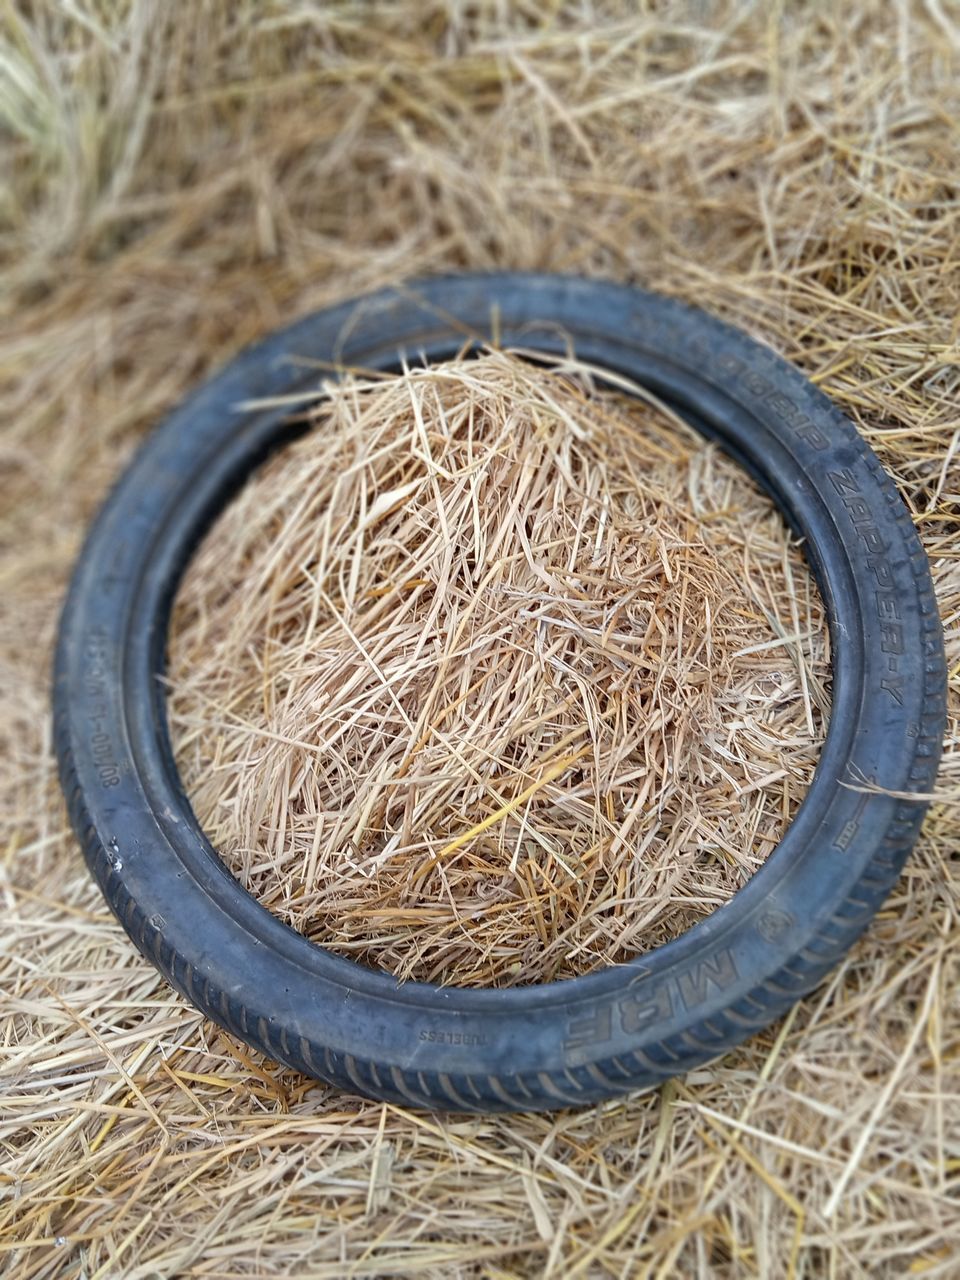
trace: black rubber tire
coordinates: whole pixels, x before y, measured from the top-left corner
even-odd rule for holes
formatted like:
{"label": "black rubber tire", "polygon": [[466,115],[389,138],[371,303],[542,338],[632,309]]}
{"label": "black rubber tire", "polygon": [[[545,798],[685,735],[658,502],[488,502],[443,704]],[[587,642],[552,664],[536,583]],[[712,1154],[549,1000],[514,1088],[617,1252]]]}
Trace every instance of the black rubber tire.
{"label": "black rubber tire", "polygon": [[[240,355],[187,401],[148,439],[108,499],[85,543],[64,608],[55,667],[55,736],[63,790],[90,868],[129,936],[179,991],[224,1028],[283,1063],[354,1092],[426,1109],[522,1110],[584,1104],[659,1082],[715,1057],[777,1017],[842,957],[885,899],[916,837],[926,806],[841,785],[866,778],[895,793],[927,793],[934,784],[945,720],[945,671],[941,630],[925,555],[898,493],[852,425],[814,386],[771,351],[696,309],[622,285],[547,275],[500,274],[443,278],[378,294],[309,316]],[[280,408],[237,410],[240,403],[315,386],[317,360],[377,369],[397,368],[400,358],[435,360],[453,355],[470,335],[531,351],[566,351],[644,384],[747,466],[803,535],[830,620],[833,660],[833,709],[827,738],[810,792],[780,845],[738,894],[686,934],[628,964],[548,985],[492,991],[406,983],[324,951],[272,916],[229,873],[197,824],[172,760],[161,681],[170,607],[181,573],[200,537],[256,463],[293,431]]]}

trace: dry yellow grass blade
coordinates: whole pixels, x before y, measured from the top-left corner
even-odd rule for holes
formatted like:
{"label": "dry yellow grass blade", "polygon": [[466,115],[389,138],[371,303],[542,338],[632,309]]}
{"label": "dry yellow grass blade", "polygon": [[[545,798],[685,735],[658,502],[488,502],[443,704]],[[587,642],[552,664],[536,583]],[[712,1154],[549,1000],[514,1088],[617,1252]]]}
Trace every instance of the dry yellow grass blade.
{"label": "dry yellow grass blade", "polygon": [[[49,662],[58,604],[85,525],[137,442],[166,410],[244,343],[315,307],[436,270],[520,268],[605,274],[677,295],[740,324],[796,362],[855,419],[904,494],[930,558],[947,635],[951,703],[940,794],[960,792],[960,188],[960,22],[948,0],[865,0],[855,5],[434,3],[206,5],[43,0],[0,10],[0,945],[0,1271],[13,1279],[266,1276],[715,1277],[797,1276],[954,1278],[960,1233],[959,808],[935,805],[899,888],[839,972],[777,1028],[663,1093],[557,1116],[425,1117],[365,1103],[277,1070],[204,1022],[135,953],[83,869],[59,799],[49,745]],[[519,833],[520,809],[483,834],[500,876],[524,875],[522,915],[538,932],[527,957],[490,957],[478,980],[515,981],[592,965],[684,922],[669,910],[629,939],[631,886],[607,875],[606,932],[584,932],[550,953],[553,910],[574,912],[576,881],[538,845],[517,857],[494,836]],[[177,728],[187,767],[220,717],[224,746],[204,775],[218,824],[235,821],[215,778],[248,713],[194,682],[193,718]],[[679,544],[701,541],[744,591],[735,515],[722,497],[702,511],[679,489],[665,512]],[[483,686],[476,682],[434,707],[382,798],[399,826],[403,782],[421,778],[420,754],[445,751]],[[544,767],[532,751],[506,779],[468,742],[467,760],[498,793],[429,837],[437,850],[535,781]],[[224,853],[256,889],[291,849],[314,886],[329,846],[309,843],[295,816],[286,837],[250,858],[228,841]],[[384,932],[376,963],[411,962],[410,936],[443,920],[370,927],[360,917],[317,923],[353,956]],[[819,642],[820,619],[804,588],[776,638],[790,645],[729,660],[794,671],[796,653]],[[757,857],[797,802],[801,771],[781,812],[784,778],[737,797],[737,812],[759,813]],[[430,586],[405,570],[354,603],[394,612]],[[719,619],[747,649],[775,623],[754,607]],[[752,584],[775,598],[788,570],[805,583],[793,549]],[[729,849],[711,862],[718,895],[746,873]],[[723,485],[721,465],[692,437],[678,466],[709,460],[705,483]],[[666,580],[683,562],[670,541],[649,551]],[[656,467],[654,415],[630,410]],[[437,867],[427,879],[432,911],[450,913]],[[460,932],[461,981],[483,966]],[[637,656],[612,626],[590,642]],[[376,849],[383,819],[371,809],[363,838]],[[296,916],[297,902],[285,881],[275,909]],[[716,809],[709,839],[726,830],[733,811]],[[563,776],[533,799],[563,802]],[[598,837],[619,812],[603,795]],[[442,866],[446,876],[465,866],[467,845]],[[637,864],[661,865],[655,836]],[[295,749],[264,735],[264,757]],[[370,879],[357,875],[357,894],[370,909]]]}

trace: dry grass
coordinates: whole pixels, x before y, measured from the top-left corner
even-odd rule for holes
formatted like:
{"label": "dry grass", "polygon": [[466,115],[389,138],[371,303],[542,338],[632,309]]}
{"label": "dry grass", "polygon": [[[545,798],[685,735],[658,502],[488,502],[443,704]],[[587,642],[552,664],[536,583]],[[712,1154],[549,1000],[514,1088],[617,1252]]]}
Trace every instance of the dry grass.
{"label": "dry grass", "polygon": [[[960,532],[960,256],[960,22],[947,0],[872,0],[846,7],[682,3],[656,7],[571,5],[122,5],[46,0],[3,12],[0,385],[0,600],[3,1059],[0,1068],[0,1266],[9,1276],[591,1276],[954,1275],[960,1228],[960,1010],[957,999]],[[191,1011],[134,953],[84,872],[56,790],[49,750],[47,670],[58,602],[86,521],[138,439],[185,390],[244,342],[308,309],[418,272],[495,266],[568,270],[640,280],[741,323],[799,364],[853,416],[900,486],[929,551],[947,632],[952,708],[941,792],[912,863],[869,934],[814,998],[720,1064],[642,1098],[557,1116],[428,1119],[338,1094],[254,1058]]]}
{"label": "dry grass", "polygon": [[570,976],[650,948],[721,905],[774,847],[813,773],[827,698],[826,628],[812,579],[772,504],[740,471],[692,432],[622,394],[596,393],[589,370],[568,363],[543,372],[504,352],[382,381],[331,386],[310,434],[265,468],[223,517],[187,576],[171,634],[173,742],[198,816],[237,876],[275,911],[315,940],[408,978],[500,986]]}

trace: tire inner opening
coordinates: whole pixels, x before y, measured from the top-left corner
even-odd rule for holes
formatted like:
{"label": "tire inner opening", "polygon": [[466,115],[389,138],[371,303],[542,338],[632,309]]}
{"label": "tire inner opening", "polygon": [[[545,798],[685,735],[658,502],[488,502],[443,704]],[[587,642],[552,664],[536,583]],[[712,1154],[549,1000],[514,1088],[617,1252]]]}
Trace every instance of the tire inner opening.
{"label": "tire inner opening", "polygon": [[730,898],[775,848],[811,781],[830,715],[830,652],[823,604],[800,547],[771,500],[736,463],[661,406],[598,385],[592,371],[569,360],[532,365],[513,353],[490,351],[395,375],[330,383],[307,409],[311,428],[260,467],[211,529],[180,583],[170,630],[168,715],[176,761],[196,815],[231,872],[275,914],[319,944],[402,977],[467,986],[510,986],[575,976],[648,950],[679,934]]}

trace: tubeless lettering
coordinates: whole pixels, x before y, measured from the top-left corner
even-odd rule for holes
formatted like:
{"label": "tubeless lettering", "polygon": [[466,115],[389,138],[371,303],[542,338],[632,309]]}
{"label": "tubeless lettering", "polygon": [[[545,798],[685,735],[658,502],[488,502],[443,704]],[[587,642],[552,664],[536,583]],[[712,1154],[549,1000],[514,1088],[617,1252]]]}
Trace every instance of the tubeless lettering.
{"label": "tubeless lettering", "polygon": [[102,627],[93,627],[88,630],[85,637],[84,652],[85,663],[84,688],[87,698],[88,747],[101,785],[105,788],[112,788],[120,784],[120,768],[116,758],[113,742],[107,727],[109,709],[106,693],[106,675],[108,651],[107,631]]}
{"label": "tubeless lettering", "polygon": [[856,533],[868,555],[867,568],[875,581],[874,604],[876,615],[881,625],[881,650],[885,657],[886,670],[880,680],[880,687],[897,705],[902,706],[904,682],[901,672],[901,659],[904,653],[904,639],[901,624],[901,602],[895,587],[894,575],[887,556],[887,547],[878,529],[871,509],[852,470],[848,468],[828,472],[828,478],[836,494],[840,497]]}
{"label": "tubeless lettering", "polygon": [[[869,557],[868,568],[876,579],[878,589],[875,594],[877,616],[883,624],[900,618],[900,602],[893,588],[894,577],[886,556],[888,549],[878,529],[871,509],[852,470],[847,468],[828,472],[828,479],[842,501],[856,533]],[[716,366],[739,382],[754,396],[765,401],[783,420],[796,436],[817,450],[824,450],[829,442],[808,416],[786,395],[744,361],[731,353],[721,353],[715,360]],[[902,630],[891,627],[886,636],[887,669],[880,681],[880,688],[898,705],[903,705],[903,680],[900,670],[903,647]],[[708,361],[710,353],[704,344],[697,357]]]}

